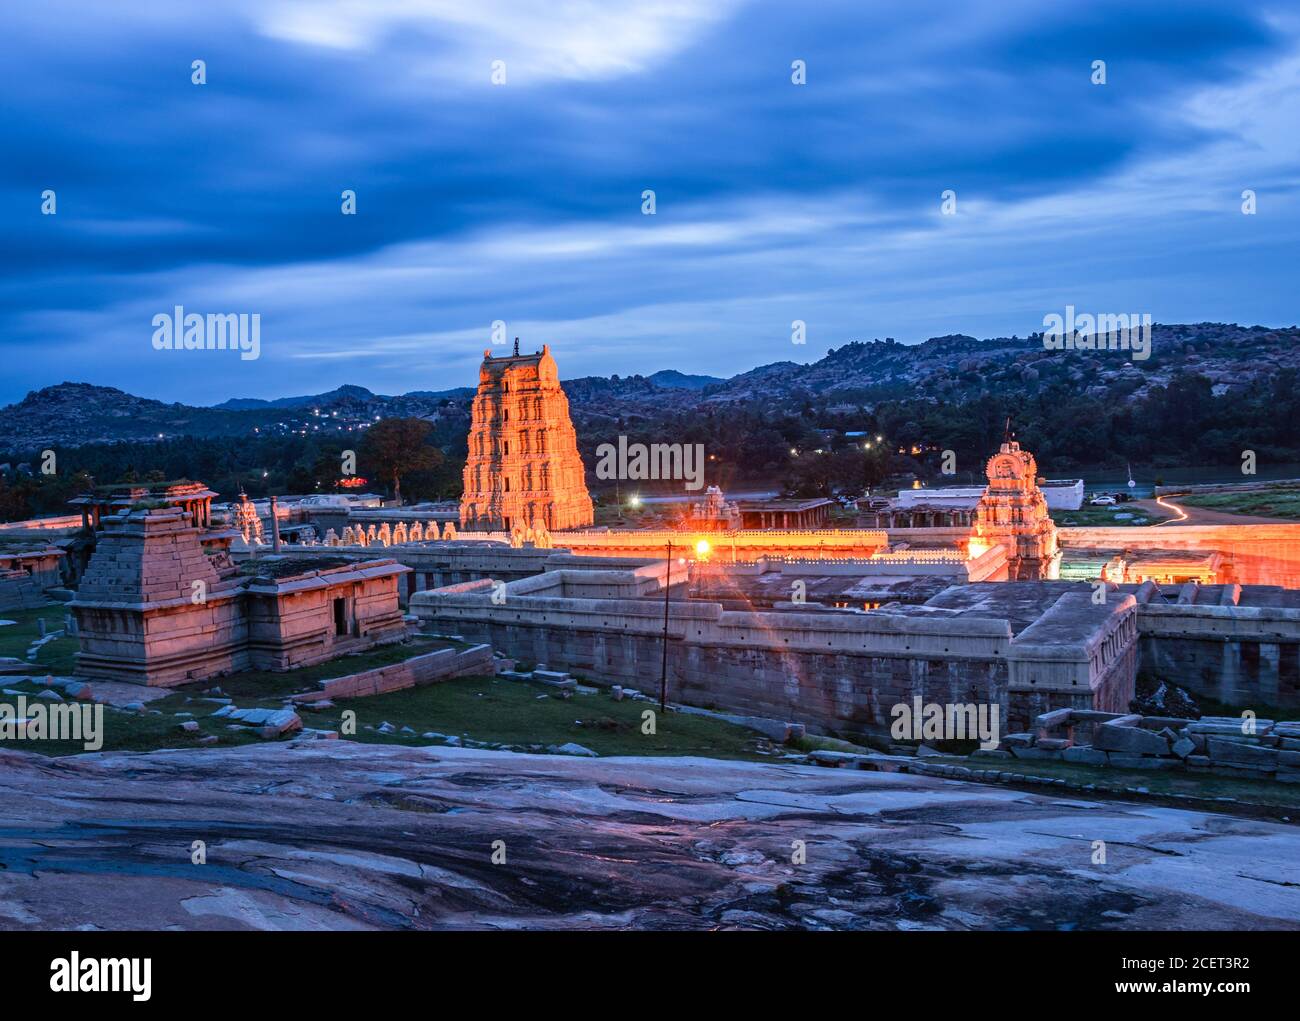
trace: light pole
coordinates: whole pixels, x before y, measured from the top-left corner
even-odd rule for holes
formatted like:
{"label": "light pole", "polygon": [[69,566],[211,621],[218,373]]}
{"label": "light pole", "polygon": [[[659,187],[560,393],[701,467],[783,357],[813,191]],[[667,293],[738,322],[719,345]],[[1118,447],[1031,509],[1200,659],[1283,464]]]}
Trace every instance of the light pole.
{"label": "light pole", "polygon": [[669,599],[671,584],[672,544],[670,539],[667,543],[667,564],[665,586],[662,662],[661,671],[660,698],[660,713],[666,713],[667,656],[669,635]]}

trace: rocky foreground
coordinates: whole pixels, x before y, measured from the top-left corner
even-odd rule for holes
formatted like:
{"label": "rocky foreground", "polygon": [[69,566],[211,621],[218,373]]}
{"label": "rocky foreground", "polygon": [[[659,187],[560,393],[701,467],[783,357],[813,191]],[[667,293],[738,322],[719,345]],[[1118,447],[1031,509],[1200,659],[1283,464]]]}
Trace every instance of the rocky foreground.
{"label": "rocky foreground", "polygon": [[[921,776],[699,759],[534,756],[453,748],[415,749],[332,741],[142,754],[105,753],[60,759],[0,750],[0,927],[88,929],[616,928],[1053,929],[1300,928],[1300,827],[1135,804],[1046,796]],[[194,841],[204,841],[207,863],[195,864]],[[1094,864],[1095,841],[1105,841],[1105,864]]]}

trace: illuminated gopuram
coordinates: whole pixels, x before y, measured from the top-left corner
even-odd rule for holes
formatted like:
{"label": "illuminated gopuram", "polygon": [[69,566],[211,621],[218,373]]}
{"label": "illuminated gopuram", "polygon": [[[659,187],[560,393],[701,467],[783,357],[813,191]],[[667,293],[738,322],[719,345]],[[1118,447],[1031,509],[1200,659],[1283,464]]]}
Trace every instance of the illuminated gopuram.
{"label": "illuminated gopuram", "polygon": [[977,506],[972,551],[995,544],[1006,547],[1009,581],[1058,579],[1061,559],[1056,527],[1049,514],[1046,500],[1039,487],[1036,461],[1032,454],[1024,450],[1008,434],[998,452],[987,463],[988,485]]}
{"label": "illuminated gopuram", "polygon": [[513,356],[494,357],[489,349],[484,354],[477,394],[473,402],[460,515],[462,529],[500,530],[544,524],[550,532],[590,526],[595,518],[566,398],[559,381],[557,365],[546,344],[539,353],[519,355],[517,339]]}

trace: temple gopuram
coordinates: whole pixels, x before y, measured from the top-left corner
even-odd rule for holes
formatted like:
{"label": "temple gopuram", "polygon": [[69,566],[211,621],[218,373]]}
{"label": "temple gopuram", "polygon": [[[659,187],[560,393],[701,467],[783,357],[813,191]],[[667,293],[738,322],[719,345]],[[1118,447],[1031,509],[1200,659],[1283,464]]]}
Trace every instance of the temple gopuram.
{"label": "temple gopuram", "polygon": [[537,354],[520,355],[517,339],[513,356],[497,357],[485,350],[477,393],[473,403],[459,519],[463,529],[508,531],[540,525],[552,532],[592,525],[594,514],[566,398],[559,381],[557,365],[546,344]]}
{"label": "temple gopuram", "polygon": [[1056,526],[1050,516],[1045,498],[1039,487],[1036,458],[1008,435],[997,452],[986,464],[988,485],[976,508],[974,532],[968,546],[973,555],[996,544],[1006,547],[1009,580],[1038,580],[1059,578],[1061,556]]}

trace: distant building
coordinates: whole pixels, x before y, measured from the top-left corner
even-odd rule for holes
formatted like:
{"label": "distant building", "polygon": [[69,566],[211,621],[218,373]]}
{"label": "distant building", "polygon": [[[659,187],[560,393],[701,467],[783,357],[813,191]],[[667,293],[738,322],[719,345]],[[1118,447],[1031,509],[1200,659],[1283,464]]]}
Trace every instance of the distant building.
{"label": "distant building", "polygon": [[829,518],[834,501],[823,498],[791,500],[740,501],[741,527],[748,529],[770,529],[805,530],[821,528]]}
{"label": "distant building", "polygon": [[594,522],[594,512],[569,412],[568,402],[559,381],[556,363],[545,345],[540,353],[519,355],[517,341],[514,356],[498,357],[485,350],[477,393],[473,401],[459,520],[463,529],[504,530],[541,524],[551,531],[588,527]]}

